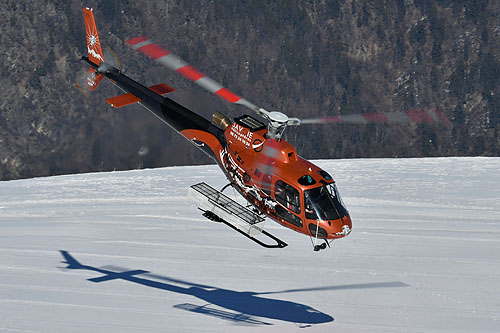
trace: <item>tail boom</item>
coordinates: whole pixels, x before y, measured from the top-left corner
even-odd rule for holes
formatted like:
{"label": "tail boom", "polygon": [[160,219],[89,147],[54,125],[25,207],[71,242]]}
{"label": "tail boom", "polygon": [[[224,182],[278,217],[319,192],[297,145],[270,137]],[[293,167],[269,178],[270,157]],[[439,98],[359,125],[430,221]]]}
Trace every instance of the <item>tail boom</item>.
{"label": "tail boom", "polygon": [[[82,55],[81,59],[90,66],[87,84],[94,89],[101,80],[105,77],[122,90],[124,94],[108,99],[107,102],[115,108],[131,104],[138,103],[162,121],[178,132],[217,162],[220,163],[220,152],[225,144],[224,132],[202,116],[195,113],[171,99],[163,96],[175,90],[164,83],[148,87],[141,84],[125,75],[117,68],[103,61],[99,40],[92,10],[84,7],[87,37],[88,57]],[[160,56],[165,52],[158,48],[156,55]]]}

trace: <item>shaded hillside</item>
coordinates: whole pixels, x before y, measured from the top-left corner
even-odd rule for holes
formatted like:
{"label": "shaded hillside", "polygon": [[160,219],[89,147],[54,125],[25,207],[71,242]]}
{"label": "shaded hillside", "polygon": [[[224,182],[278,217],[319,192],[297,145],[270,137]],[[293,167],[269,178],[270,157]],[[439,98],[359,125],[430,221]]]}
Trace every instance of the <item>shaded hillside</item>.
{"label": "shaded hillside", "polygon": [[[101,41],[118,55],[120,66],[125,73],[145,84],[165,82],[176,88],[173,98],[207,117],[217,109],[233,117],[247,110],[226,104],[183,79],[124,46],[123,41],[138,35],[148,36],[240,94],[269,110],[278,110],[297,117],[433,108],[442,109],[454,126],[404,125],[321,125],[288,129],[286,136],[306,158],[341,158],[383,156],[500,155],[500,3],[496,1],[338,1],[292,2],[288,1],[211,2],[165,0],[138,3],[125,1],[87,2],[94,8]],[[84,94],[74,87],[77,77],[85,73],[85,66],[77,60],[85,53],[83,18],[79,1],[20,2],[6,0],[0,8],[2,16],[0,42],[1,53],[0,134],[0,179],[7,179],[67,173],[149,167],[177,164],[210,163],[208,159],[171,130],[136,105],[113,111],[103,99],[120,93],[110,83],[103,83],[94,94]],[[105,58],[115,60],[110,50]]]}

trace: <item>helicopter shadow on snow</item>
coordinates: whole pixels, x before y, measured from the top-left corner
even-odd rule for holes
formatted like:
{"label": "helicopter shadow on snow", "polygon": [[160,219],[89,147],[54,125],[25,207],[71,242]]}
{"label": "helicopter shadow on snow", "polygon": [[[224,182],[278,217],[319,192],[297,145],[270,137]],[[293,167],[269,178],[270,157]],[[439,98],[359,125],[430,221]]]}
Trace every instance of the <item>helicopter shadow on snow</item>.
{"label": "helicopter shadow on snow", "polygon": [[[198,305],[187,303],[174,305],[174,308],[210,316],[242,324],[257,325],[271,325],[273,324],[255,318],[279,320],[298,324],[306,328],[312,324],[320,324],[334,321],[333,317],[304,304],[283,300],[264,297],[259,296],[264,295],[296,292],[372,288],[403,287],[409,286],[400,282],[391,282],[343,285],[300,289],[295,289],[273,292],[243,292],[194,283],[155,274],[142,270],[129,270],[118,267],[108,266],[100,268],[82,264],[73,257],[68,251],[60,250],[67,265],[66,269],[76,269],[93,271],[104,275],[87,280],[98,284],[99,283],[116,279],[120,279],[152,288],[193,296],[208,303],[204,305]],[[214,309],[211,305],[219,307]]]}

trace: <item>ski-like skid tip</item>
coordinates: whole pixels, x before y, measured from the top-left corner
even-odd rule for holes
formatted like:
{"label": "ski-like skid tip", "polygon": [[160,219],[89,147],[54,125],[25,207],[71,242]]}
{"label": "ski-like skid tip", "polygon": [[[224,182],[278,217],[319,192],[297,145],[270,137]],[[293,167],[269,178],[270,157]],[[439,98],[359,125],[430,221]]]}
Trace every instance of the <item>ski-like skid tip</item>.
{"label": "ski-like skid tip", "polygon": [[235,230],[249,239],[261,246],[267,248],[283,248],[289,245],[272,234],[271,234],[264,230],[260,232],[275,243],[266,243],[261,240],[254,237],[230,223],[226,221],[210,211],[199,208],[203,212],[203,216],[212,221],[221,222]]}

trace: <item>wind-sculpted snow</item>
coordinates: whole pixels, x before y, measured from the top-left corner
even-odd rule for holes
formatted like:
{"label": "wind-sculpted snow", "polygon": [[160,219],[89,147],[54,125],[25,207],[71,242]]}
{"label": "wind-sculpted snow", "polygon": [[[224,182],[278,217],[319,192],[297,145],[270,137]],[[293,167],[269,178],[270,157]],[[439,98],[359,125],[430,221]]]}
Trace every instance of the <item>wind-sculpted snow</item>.
{"label": "wind-sculpted snow", "polygon": [[226,182],[217,166],[178,167],[148,170],[75,175],[0,182],[0,331],[59,332],[182,332],[291,332],[295,331],[328,332],[385,332],[390,331],[433,332],[500,332],[500,217],[500,158],[430,158],[426,159],[372,159],[316,161],[333,175],[353,219],[353,232],[346,238],[334,242],[332,248],[322,252],[313,252],[310,239],[267,220],[267,228],[290,245],[284,249],[263,249],[221,224],[205,220],[187,196],[189,185],[203,180],[220,189]]}

